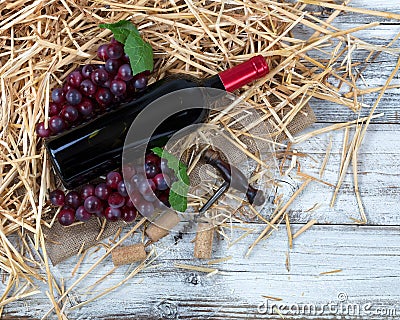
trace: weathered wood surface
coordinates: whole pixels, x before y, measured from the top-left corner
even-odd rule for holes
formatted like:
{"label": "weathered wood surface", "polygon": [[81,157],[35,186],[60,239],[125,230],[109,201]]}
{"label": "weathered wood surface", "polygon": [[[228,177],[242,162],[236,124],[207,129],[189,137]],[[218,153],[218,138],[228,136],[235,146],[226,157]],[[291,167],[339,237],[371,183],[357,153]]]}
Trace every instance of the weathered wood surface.
{"label": "weathered wood surface", "polygon": [[[310,303],[318,307],[329,302],[338,303],[343,299],[343,304],[356,304],[362,307],[367,303],[371,303],[371,310],[385,306],[389,312],[400,314],[400,290],[398,286],[400,279],[399,267],[400,263],[400,228],[396,226],[391,227],[351,226],[333,226],[321,225],[315,226],[299,237],[290,253],[290,271],[286,270],[285,263],[288,246],[284,225],[268,239],[255,248],[249,258],[244,257],[249,245],[261,230],[261,225],[249,225],[255,232],[228,249],[228,242],[219,240],[214,243],[213,258],[232,256],[231,260],[213,265],[192,258],[194,244],[190,242],[192,235],[186,235],[176,246],[172,237],[166,238],[157,244],[158,251],[168,250],[166,254],[162,254],[155,262],[156,267],[147,269],[124,285],[103,298],[93,302],[79,310],[69,313],[71,319],[168,319],[168,304],[177,313],[170,319],[187,319],[252,319],[256,318],[280,319],[270,308],[267,313],[257,307],[268,300],[262,296],[270,296],[283,299],[280,302],[269,300],[269,304],[276,303],[289,306]],[[49,300],[44,296],[37,296],[9,306],[5,310],[8,315],[16,317],[29,316],[34,318],[43,316],[45,310],[50,307]],[[102,252],[97,252],[83,265],[75,277],[71,278],[71,267],[77,259],[61,264],[56,268],[56,274],[65,276],[68,285],[81,275]],[[116,270],[114,274],[91,291],[98,293],[122,280],[127,272],[129,266],[123,266]],[[112,268],[111,258],[107,258],[85,282],[86,287],[91,285]],[[176,263],[216,268],[220,272],[208,278],[205,273],[175,268]],[[84,287],[80,286],[69,295],[72,305],[88,298]],[[316,319],[333,319],[341,314],[326,311],[321,315],[300,314],[299,318]],[[242,235],[244,231],[235,230],[232,236],[233,241]],[[320,273],[340,269],[339,273],[323,275]],[[360,313],[359,319],[369,319],[365,315]],[[302,225],[293,225],[294,232]]]}
{"label": "weathered wood surface", "polygon": [[[400,225],[399,205],[400,193],[400,156],[399,125],[379,124],[372,124],[368,131],[358,157],[358,171],[360,190],[369,223],[373,225]],[[311,184],[292,207],[292,221],[304,223],[311,219],[317,219],[320,223],[335,224],[348,224],[353,222],[349,218],[359,218],[359,213],[354,191],[352,168],[350,167],[340,191],[335,205],[332,209],[329,205],[333,192],[332,187],[319,183]],[[336,185],[339,170],[344,131],[341,130],[312,138],[301,144],[296,146],[296,150],[308,154],[313,157],[301,161],[303,171],[315,177],[319,177],[318,173],[324,158],[330,139],[332,139],[332,148],[328,163],[323,178],[326,182]],[[306,131],[322,128],[327,124],[316,124]],[[317,203],[321,205],[317,210],[306,212]]]}
{"label": "weathered wood surface", "polygon": [[[354,196],[351,169],[342,187],[334,208],[328,208],[333,188],[313,182],[290,207],[294,231],[311,219],[317,219],[318,223],[294,241],[294,249],[289,250],[284,224],[269,238],[260,243],[247,259],[243,256],[264,226],[254,224],[248,226],[253,232],[229,249],[226,240],[215,241],[213,258],[232,256],[230,260],[211,266],[192,258],[193,249],[192,236],[187,234],[176,246],[171,235],[155,245],[159,251],[169,250],[154,261],[157,266],[145,270],[116,290],[80,309],[67,312],[71,319],[282,319],[270,304],[283,305],[282,314],[287,319],[400,319],[400,215],[399,211],[400,191],[400,89],[390,89],[376,110],[385,113],[383,117],[373,120],[358,157],[358,169],[361,195],[369,221],[367,226],[354,226],[349,217],[359,218],[358,207]],[[321,135],[295,147],[300,152],[309,153],[313,158],[301,160],[305,172],[317,176],[325,151],[331,135],[333,147],[324,177],[327,182],[336,183],[343,135],[341,130],[325,135]],[[399,21],[347,12],[336,19],[336,26],[343,29],[379,20],[383,24],[373,30],[360,31],[356,36],[375,44],[385,44],[400,32]],[[42,294],[5,306],[4,319],[37,319],[43,317],[51,305],[44,292],[48,289],[44,284]],[[356,119],[357,115],[344,107],[312,99],[311,103],[319,122],[309,130],[317,129],[332,123]],[[377,60],[369,65],[364,73],[369,87],[382,86],[395,65],[397,57],[382,53]],[[98,280],[112,268],[111,258],[108,258],[69,295],[71,306],[90,298],[85,289]],[[77,259],[73,258],[51,269],[56,276],[65,278],[67,286],[85,272],[102,252],[87,256],[74,278],[70,275]],[[354,0],[349,3],[355,7],[400,13],[400,1]],[[127,266],[122,266],[90,292],[96,294],[122,280],[128,271]],[[353,313],[326,311],[320,314],[321,306],[330,302],[339,306],[341,301],[343,308],[353,303],[361,309],[358,316]],[[219,269],[218,273],[208,277],[205,273],[175,268],[176,263],[206,266]],[[300,308],[307,303],[317,308],[315,314],[304,310],[295,315],[297,302]],[[364,103],[372,106],[377,93],[365,98]],[[233,230],[232,239],[237,239],[245,231]],[[290,271],[285,267],[286,255],[289,251]],[[324,275],[319,273],[338,269],[342,272]],[[317,203],[322,204],[317,210],[306,212]],[[282,301],[273,301],[262,296],[278,297]],[[322,17],[326,16],[330,10],[322,10]],[[399,84],[398,74],[392,82]],[[322,7],[312,7],[321,13]],[[360,115],[366,115],[369,110],[363,110]],[[263,309],[267,300],[269,309]],[[399,48],[398,41],[393,47]]]}
{"label": "weathered wood surface", "polygon": [[[358,70],[365,68],[363,71],[363,76],[365,80],[359,79],[358,84],[362,89],[369,89],[383,86],[388,77],[394,68],[395,62],[400,52],[399,44],[395,43],[391,48],[398,50],[396,55],[383,52],[374,60],[370,59],[369,63],[365,63],[368,53],[365,49],[358,48],[352,56],[352,61],[361,63],[354,71],[356,74]],[[342,122],[356,119],[358,115],[345,106],[339,106],[333,102],[315,99],[311,99],[310,103],[316,115],[318,122],[325,123]],[[372,123],[400,123],[400,102],[399,95],[400,87],[388,89],[377,108],[375,113],[385,113],[382,117],[372,120]],[[371,29],[362,30],[358,32],[354,33],[359,39],[375,45],[386,46],[400,31],[400,24],[384,24]],[[358,100],[369,106],[373,105],[379,93],[371,93],[362,96]],[[312,30],[299,27],[294,33],[299,37],[304,39],[308,38],[313,34]],[[338,23],[337,27],[343,29],[349,29],[363,22],[356,23],[346,20],[342,23]],[[364,108],[359,112],[360,117],[367,116],[370,108]],[[399,77],[395,77],[390,85],[400,86],[400,82]],[[329,59],[329,57],[319,52],[315,52],[315,56],[324,59]],[[368,19],[368,16],[363,16],[365,20],[361,20],[366,23],[377,21],[373,18]],[[397,2],[397,6],[400,7],[400,1],[393,1]]]}

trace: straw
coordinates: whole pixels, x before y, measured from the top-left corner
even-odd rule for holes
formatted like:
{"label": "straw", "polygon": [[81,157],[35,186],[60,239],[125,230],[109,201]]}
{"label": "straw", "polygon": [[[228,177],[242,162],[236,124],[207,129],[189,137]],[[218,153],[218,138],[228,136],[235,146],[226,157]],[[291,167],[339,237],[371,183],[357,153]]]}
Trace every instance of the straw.
{"label": "straw", "polygon": [[[43,231],[54,223],[56,211],[49,205],[48,192],[61,185],[53,172],[42,141],[35,136],[35,123],[48,119],[51,89],[62,84],[69,72],[86,63],[99,62],[95,55],[98,45],[109,42],[111,31],[98,29],[98,24],[128,19],[137,25],[142,35],[154,48],[155,70],[151,77],[151,82],[173,73],[183,73],[201,78],[214,74],[258,54],[267,58],[271,71],[267,76],[237,92],[237,96],[256,110],[272,132],[268,137],[233,128],[229,119],[233,105],[209,120],[214,124],[226,128],[235,147],[257,165],[251,183],[257,183],[271,169],[258,154],[250,151],[243,138],[251,138],[264,143],[271,140],[275,148],[281,148],[284,155],[281,172],[293,175],[303,183],[287,202],[278,191],[274,200],[276,207],[272,218],[253,208],[240,208],[232,214],[226,201],[217,204],[215,208],[224,226],[217,234],[229,238],[225,228],[234,229],[234,224],[246,224],[251,214],[264,228],[249,249],[247,257],[259,242],[278,230],[279,222],[285,221],[291,248],[296,237],[292,235],[288,213],[298,194],[312,181],[333,185],[323,180],[323,173],[330,160],[331,141],[323,152],[325,156],[317,177],[294,168],[300,168],[303,155],[297,144],[336,130],[345,130],[341,163],[338,168],[338,180],[335,184],[331,204],[334,205],[349,166],[353,168],[354,195],[357,200],[362,224],[367,222],[367,211],[362,201],[357,171],[358,150],[367,136],[367,130],[371,121],[384,115],[375,113],[377,106],[387,89],[400,87],[391,83],[400,65],[400,59],[384,86],[365,88],[364,72],[381,52],[398,57],[399,49],[392,47],[399,35],[386,45],[373,45],[354,36],[355,32],[379,26],[376,22],[340,31],[333,22],[343,11],[399,20],[400,14],[355,8],[347,5],[350,1],[345,1],[343,5],[322,1],[303,0],[296,3],[267,0],[224,2],[217,1],[199,5],[190,0],[177,4],[173,1],[141,0],[131,3],[100,0],[92,1],[35,1],[26,5],[23,1],[3,2],[0,26],[0,176],[0,268],[4,271],[7,285],[1,298],[0,307],[12,302],[38,293],[33,283],[44,278],[48,287],[47,295],[53,307],[60,319],[64,317],[66,295],[81,284],[82,280],[131,234],[137,230],[143,233],[143,220],[117,235],[105,254],[68,288],[59,288],[55,283],[62,283],[50,270]],[[301,134],[293,133],[290,127],[299,116],[308,117],[303,111],[315,98],[353,111],[355,115],[346,121]],[[333,9],[332,13],[324,19],[310,11],[306,3]],[[229,246],[233,246],[257,231],[246,227],[243,234],[236,239],[230,238]],[[296,28],[304,28],[311,36],[306,39],[295,38]],[[195,208],[206,201],[204,197],[189,199],[189,207]],[[366,96],[380,93],[372,108],[364,103]],[[192,171],[199,158],[194,154],[188,164]],[[73,269],[75,273],[86,254],[80,249],[81,256]],[[355,58],[361,50],[368,52],[365,61]],[[358,119],[360,109],[368,110],[369,116]],[[133,277],[143,269],[143,265],[128,276]],[[283,136],[292,144],[277,139]],[[238,200],[233,195],[226,195],[232,200]],[[213,275],[217,269],[205,271]]]}

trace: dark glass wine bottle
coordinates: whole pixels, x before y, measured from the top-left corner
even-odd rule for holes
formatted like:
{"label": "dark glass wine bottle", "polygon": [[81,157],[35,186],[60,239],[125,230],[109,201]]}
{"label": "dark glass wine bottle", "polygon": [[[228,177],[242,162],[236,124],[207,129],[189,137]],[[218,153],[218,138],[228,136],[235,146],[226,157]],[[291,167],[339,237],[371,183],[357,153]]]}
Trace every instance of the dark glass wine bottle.
{"label": "dark glass wine bottle", "polygon": [[[139,113],[150,103],[167,94],[181,89],[199,87],[207,87],[219,89],[231,92],[253,81],[266,75],[269,71],[268,65],[262,56],[255,56],[247,61],[213,76],[202,80],[185,75],[173,76],[162,79],[150,85],[131,101],[126,102],[114,110],[64,133],[46,140],[45,144],[50,156],[53,165],[62,182],[66,188],[72,189],[112,170],[117,168],[121,165],[123,149],[126,135],[131,125]],[[206,121],[208,114],[208,110],[198,108],[182,111],[166,119],[154,133],[150,139],[149,146],[162,146],[173,134],[189,125]]]}

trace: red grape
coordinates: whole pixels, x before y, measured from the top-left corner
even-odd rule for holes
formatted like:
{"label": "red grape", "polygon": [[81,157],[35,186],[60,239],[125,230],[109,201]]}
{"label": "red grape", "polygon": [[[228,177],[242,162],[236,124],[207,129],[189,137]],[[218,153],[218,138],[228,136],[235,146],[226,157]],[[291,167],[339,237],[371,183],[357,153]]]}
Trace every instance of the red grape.
{"label": "red grape", "polygon": [[145,156],[145,164],[153,163],[156,167],[160,167],[161,163],[161,158],[154,154],[154,153],[150,153]]}
{"label": "red grape", "polygon": [[83,117],[89,117],[93,112],[93,104],[90,99],[84,98],[81,103],[77,106],[77,108],[80,114],[82,114]]}
{"label": "red grape", "polygon": [[84,66],[83,65],[82,71],[81,71],[84,78],[90,78],[91,73],[94,71],[95,67],[94,65],[88,64]]}
{"label": "red grape", "polygon": [[147,77],[142,73],[137,75],[136,75],[134,79],[133,80],[133,85],[136,89],[141,90],[143,90],[147,85]]}
{"label": "red grape", "polygon": [[103,208],[102,202],[101,201],[98,197],[94,196],[89,196],[89,197],[85,199],[84,204],[85,209],[90,213],[96,213],[100,212]]}
{"label": "red grape", "polygon": [[107,88],[110,89],[111,82],[110,79],[108,80],[101,85],[103,88]]}
{"label": "red grape", "polygon": [[124,197],[126,197],[128,194],[126,188],[125,183],[124,181],[120,181],[118,184],[117,190],[119,193],[120,194]]}
{"label": "red grape", "polygon": [[[111,108],[116,104],[130,100],[133,96],[136,90],[141,90],[147,86],[147,78],[150,72],[143,72],[133,77],[132,70],[129,63],[129,58],[124,52],[123,44],[114,39],[110,43],[99,46],[97,53],[98,57],[106,63],[104,64],[87,64],[80,67],[70,73],[61,87],[53,89],[51,95],[52,101],[49,105],[49,116],[54,118],[49,118],[49,128],[45,129],[42,123],[37,124],[36,130],[38,137],[47,137],[61,132],[80,123],[84,120],[93,118],[97,114],[101,114]],[[66,101],[69,106],[64,106]]]}
{"label": "red grape", "polygon": [[63,191],[57,189],[49,193],[50,202],[54,205],[57,206],[63,206],[65,202],[65,195]]}
{"label": "red grape", "polygon": [[110,58],[109,57],[107,51],[108,45],[106,44],[104,44],[100,46],[97,51],[97,55],[101,60],[105,61]]}
{"label": "red grape", "polygon": [[107,220],[115,222],[121,218],[121,210],[118,208],[107,207],[105,210],[104,215],[105,216]]}
{"label": "red grape", "polygon": [[57,88],[53,89],[51,94],[52,98],[52,99],[55,103],[60,104],[64,102],[65,100],[65,98],[64,93],[62,88]]}
{"label": "red grape", "polygon": [[[102,182],[96,185],[89,184],[85,185],[80,189],[80,193],[71,190],[66,196],[61,190],[55,190],[50,193],[50,200],[53,205],[63,206],[63,212],[58,218],[64,225],[68,225],[76,221],[86,221],[90,219],[92,214],[105,218],[110,221],[115,221],[122,219],[127,222],[135,221],[138,210],[145,216],[150,216],[154,211],[156,206],[158,209],[163,203],[168,206],[169,188],[162,192],[158,190],[154,192],[156,185],[153,179],[146,179],[143,173],[135,176],[138,186],[138,190],[131,192],[129,197],[127,194],[126,187],[120,172],[114,171],[108,174],[106,178],[106,183]],[[159,158],[153,156],[147,159],[157,160]],[[131,164],[129,167],[135,171],[135,167]],[[169,179],[163,176],[164,181]]]}
{"label": "red grape", "polygon": [[81,191],[81,198],[84,200],[90,196],[96,195],[95,194],[95,186],[91,184],[84,185]]}
{"label": "red grape", "polygon": [[79,115],[78,110],[73,106],[69,105],[65,105],[62,110],[61,109],[60,115],[64,120],[70,123],[73,123],[78,119]]}
{"label": "red grape", "polygon": [[60,133],[65,127],[65,123],[63,119],[59,116],[55,115],[57,116],[52,116],[49,120],[49,127],[52,133]]}
{"label": "red grape", "polygon": [[122,195],[117,192],[113,192],[108,198],[108,203],[110,207],[114,208],[118,208],[122,207],[125,203],[125,199]]}
{"label": "red grape", "polygon": [[82,74],[79,70],[75,70],[69,74],[67,78],[67,82],[72,86],[75,87],[79,87],[83,79],[83,75]]}
{"label": "red grape", "polygon": [[124,53],[124,49],[122,45],[121,44],[117,42],[118,43],[112,43],[107,46],[107,53],[109,58],[114,59],[118,59],[122,57]]}
{"label": "red grape", "polygon": [[109,187],[104,183],[99,183],[95,188],[95,194],[99,199],[103,200],[107,200],[111,193],[111,188]]}
{"label": "red grape", "polygon": [[66,93],[70,90],[74,88],[73,86],[66,82],[67,83],[64,83],[63,87],[64,97]]}
{"label": "red grape", "polygon": [[128,195],[126,198],[125,196],[125,207],[129,207],[130,208],[134,207],[134,205],[132,201]]}
{"label": "red grape", "polygon": [[165,205],[169,207],[170,206],[169,199],[169,192],[164,191],[163,193],[162,191],[162,193],[158,195],[158,199]]}
{"label": "red grape", "polygon": [[153,178],[160,172],[159,167],[155,164],[151,162],[145,164],[145,170],[147,178]]}
{"label": "red grape", "polygon": [[84,95],[88,96],[92,96],[96,93],[97,87],[90,79],[86,79],[82,81],[80,85],[80,89]]}
{"label": "red grape", "polygon": [[157,174],[153,179],[157,189],[161,191],[168,189],[170,184],[170,179],[168,175],[161,173],[159,174]]}
{"label": "red grape", "polygon": [[118,72],[119,68],[120,67],[122,63],[117,59],[108,59],[105,64],[104,66],[106,71],[111,74],[115,74]]}
{"label": "red grape", "polygon": [[126,81],[128,81],[132,79],[132,72],[131,68],[129,64],[124,64],[119,68],[118,73],[118,77],[123,80]]}
{"label": "red grape", "polygon": [[166,189],[168,190],[163,191],[158,194],[158,199],[164,204],[168,207],[170,206],[169,201],[169,193],[170,189]]}
{"label": "red grape", "polygon": [[121,208],[122,215],[122,219],[126,222],[131,222],[135,220],[137,216],[137,212],[136,208],[134,208],[125,206]]}
{"label": "red grape", "polygon": [[119,96],[123,95],[126,91],[126,84],[124,81],[120,80],[112,80],[110,84],[110,89],[113,94],[117,96]]}
{"label": "red grape", "polygon": [[71,206],[69,207],[75,208],[75,209],[79,207],[81,203],[81,199],[79,193],[75,191],[71,191],[67,193],[65,197],[65,201],[66,205]]}
{"label": "red grape", "polygon": [[67,206],[64,206],[60,212],[59,212],[57,217],[60,224],[64,226],[67,226],[72,224],[75,220],[75,210]]}
{"label": "red grape", "polygon": [[91,218],[91,214],[83,207],[85,206],[80,206],[76,209],[75,214],[75,216],[76,220],[81,221],[87,221]]}
{"label": "red grape", "polygon": [[50,136],[52,131],[48,128],[45,128],[45,126],[44,122],[39,122],[36,126],[36,133],[39,137],[46,138]]}
{"label": "red grape", "polygon": [[96,92],[95,96],[96,100],[99,104],[103,106],[107,106],[112,102],[113,98],[113,97],[109,89],[107,88],[99,88]]}
{"label": "red grape", "polygon": [[123,62],[124,60],[124,63],[130,64],[130,60],[128,55],[127,54],[123,54],[125,55],[121,58],[122,60]]}
{"label": "red grape", "polygon": [[73,88],[72,88],[66,92],[65,98],[68,103],[72,105],[76,105],[80,103],[82,99],[82,95],[77,89]]}
{"label": "red grape", "polygon": [[106,70],[99,68],[92,72],[91,77],[92,82],[98,85],[100,85],[107,81],[109,78],[109,76]]}
{"label": "red grape", "polygon": [[59,115],[57,114],[59,114],[61,110],[61,106],[58,104],[54,102],[51,102],[49,105],[49,116]]}
{"label": "red grape", "polygon": [[122,177],[121,177],[120,173],[113,171],[114,172],[109,172],[106,177],[106,185],[115,190],[117,190],[119,182],[122,181]]}

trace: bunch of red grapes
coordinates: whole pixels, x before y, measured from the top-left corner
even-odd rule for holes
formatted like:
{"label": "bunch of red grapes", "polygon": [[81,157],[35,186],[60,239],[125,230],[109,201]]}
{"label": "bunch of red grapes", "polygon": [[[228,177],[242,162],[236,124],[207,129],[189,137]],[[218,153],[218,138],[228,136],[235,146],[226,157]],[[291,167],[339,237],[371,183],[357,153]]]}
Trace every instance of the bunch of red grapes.
{"label": "bunch of red grapes", "polygon": [[104,217],[109,221],[117,221],[122,219],[127,222],[135,221],[138,211],[145,216],[150,216],[156,208],[162,205],[170,206],[168,201],[169,195],[169,187],[172,181],[176,179],[173,172],[167,167],[167,161],[152,153],[148,153],[145,158],[145,162],[144,167],[126,166],[124,170],[125,179],[129,181],[128,187],[122,178],[121,172],[115,171],[108,173],[104,181],[96,184],[88,184],[81,187],[80,190],[70,191],[66,194],[61,190],[57,189],[50,193],[50,201],[53,205],[62,207],[58,214],[58,220],[60,224],[66,226],[70,225],[76,221],[87,221],[93,216]]}
{"label": "bunch of red grapes", "polygon": [[[51,94],[52,100],[49,107],[48,129],[42,121],[36,125],[37,136],[45,138],[57,134],[90,120],[123,102],[132,100],[137,92],[144,90],[147,86],[147,71],[133,76],[129,58],[124,52],[123,45],[113,38],[109,44],[101,45],[97,51],[97,57],[106,63],[100,65],[88,64],[75,70],[68,75],[62,87],[54,88]],[[65,193],[58,189],[50,192],[50,201],[53,205],[61,207],[57,217],[61,225],[67,226],[77,221],[88,221],[92,216],[103,217],[109,221],[123,220],[127,222],[135,221],[138,212],[146,216],[152,214],[156,208],[163,204],[169,206],[169,186],[174,177],[173,173],[167,166],[165,160],[152,153],[148,153],[145,158],[144,167],[130,166],[124,169],[125,178],[130,182],[126,187],[120,171],[109,172],[101,182],[96,184],[87,184],[76,190],[69,191]]]}
{"label": "bunch of red grapes", "polygon": [[133,76],[129,58],[124,52],[123,45],[113,38],[109,44],[105,44],[100,46],[97,51],[97,56],[106,63],[100,65],[90,64],[85,65],[70,73],[67,78],[62,87],[53,89],[51,95],[52,100],[49,106],[49,111],[48,128],[45,127],[45,123],[41,122],[36,125],[36,132],[39,137],[45,138],[62,132],[67,129],[89,120],[111,108],[119,103],[130,100],[134,97],[135,93],[146,88],[147,84],[147,73],[145,72]]}

